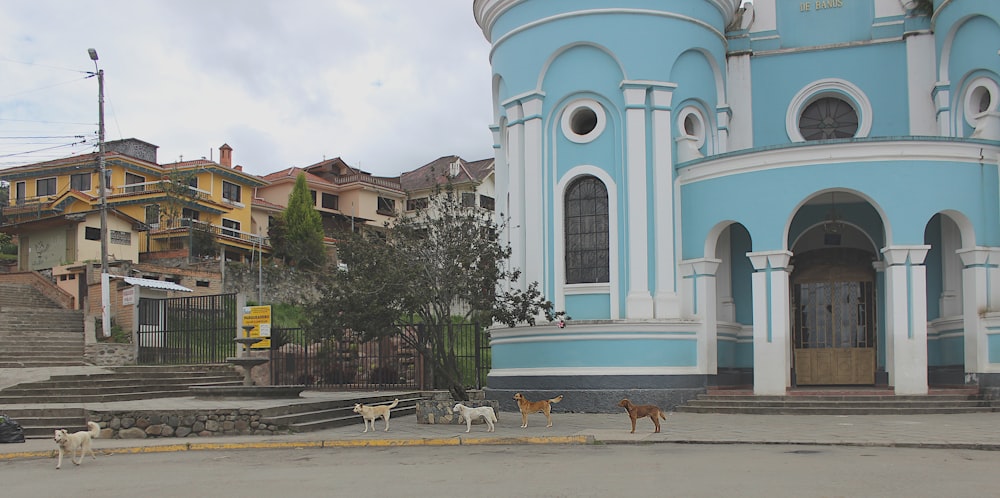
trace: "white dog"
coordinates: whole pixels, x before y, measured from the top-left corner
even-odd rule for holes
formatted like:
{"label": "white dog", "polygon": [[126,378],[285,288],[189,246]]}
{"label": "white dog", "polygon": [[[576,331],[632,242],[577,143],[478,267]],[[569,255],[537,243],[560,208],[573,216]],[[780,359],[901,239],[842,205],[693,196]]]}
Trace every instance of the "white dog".
{"label": "white dog", "polygon": [[[91,440],[99,437],[100,433],[100,428],[98,424],[89,420],[87,424],[89,430],[70,433],[64,429],[55,430],[54,439],[58,446],[58,459],[56,469],[60,469],[63,457],[65,453],[70,453],[71,461],[76,465],[80,465],[88,452],[95,460],[96,458],[91,446]],[[81,454],[77,462],[76,453],[79,448]]]}
{"label": "white dog", "polygon": [[495,427],[494,422],[498,421],[493,408],[489,406],[475,407],[468,407],[458,402],[453,408],[453,412],[459,413],[459,423],[464,419],[467,425],[467,433],[471,431],[472,421],[480,417],[485,421],[488,426],[488,432],[495,432]]}

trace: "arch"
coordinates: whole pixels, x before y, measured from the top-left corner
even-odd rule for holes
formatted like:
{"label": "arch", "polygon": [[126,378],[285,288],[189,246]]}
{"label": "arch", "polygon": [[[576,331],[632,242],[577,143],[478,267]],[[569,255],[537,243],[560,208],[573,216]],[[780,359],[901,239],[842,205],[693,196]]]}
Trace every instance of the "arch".
{"label": "arch", "polygon": [[500,74],[494,73],[492,80],[492,94],[493,100],[494,122],[499,122],[500,119],[505,116],[502,105],[501,104],[505,99],[503,95],[506,91],[504,79]]}
{"label": "arch", "polygon": [[719,108],[727,105],[724,75],[718,63],[709,50],[700,47],[696,47],[684,51],[677,56],[670,70],[670,81],[677,81],[678,77],[676,74],[677,63],[683,59],[685,54],[692,53],[698,54],[708,65],[714,79],[716,104]]}
{"label": "arch", "polygon": [[[559,178],[554,189],[553,210],[553,259],[553,280],[556,309],[565,309],[566,288],[571,285],[575,288],[588,288],[596,292],[608,292],[610,299],[611,319],[620,319],[619,292],[619,228],[618,187],[613,178],[603,169],[594,165],[579,165],[572,168]],[[565,194],[568,187],[574,180],[586,176],[595,177],[603,183],[607,191],[608,199],[608,213],[609,225],[608,229],[609,247],[609,282],[605,284],[566,284],[566,273],[564,257],[565,251]]]}
{"label": "arch", "polygon": [[940,214],[947,216],[959,227],[960,234],[962,245],[961,249],[972,249],[976,247],[976,238],[974,225],[968,217],[962,212],[954,210],[941,210]]}
{"label": "arch", "polygon": [[596,49],[606,55],[614,62],[618,69],[622,80],[628,80],[624,65],[620,59],[608,48],[600,44],[587,42],[578,42],[561,47],[552,53],[542,66],[536,84],[536,91],[542,92],[544,82],[552,65],[563,55],[571,50],[583,47]]}
{"label": "arch", "polygon": [[703,254],[705,259],[718,259],[717,254],[717,249],[718,241],[723,232],[731,225],[740,223],[734,220],[724,220],[715,224],[707,233],[705,238]]}
{"label": "arch", "polygon": [[[958,19],[952,26],[944,38],[944,42],[941,50],[938,77],[938,82],[949,82],[950,60],[954,42],[960,29],[967,23],[975,18],[981,17],[987,19],[992,22],[1000,28],[1000,24],[997,24],[996,20],[980,14],[972,14]],[[940,6],[934,16],[934,20],[936,23],[937,14],[942,11]]]}
{"label": "arch", "polygon": [[[795,219],[805,205],[826,194],[847,194],[859,198],[871,206],[878,216],[884,233],[885,240],[882,245],[887,246],[892,245],[892,226],[888,221],[888,217],[881,205],[872,198],[863,192],[847,188],[830,188],[817,191],[806,197],[791,210],[785,224],[785,228],[782,238],[786,245],[782,249],[791,251],[795,244],[790,239]],[[878,255],[881,248],[865,229],[854,225],[859,231],[869,238]]]}

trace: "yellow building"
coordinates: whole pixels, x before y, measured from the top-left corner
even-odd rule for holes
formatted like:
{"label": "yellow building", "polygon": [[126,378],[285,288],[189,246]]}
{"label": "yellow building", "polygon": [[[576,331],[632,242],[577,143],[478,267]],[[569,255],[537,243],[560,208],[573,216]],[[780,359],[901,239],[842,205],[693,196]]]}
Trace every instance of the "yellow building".
{"label": "yellow building", "polygon": [[[105,143],[105,153],[108,262],[149,260],[157,257],[219,257],[224,260],[242,260],[258,249],[268,250],[265,238],[252,232],[251,207],[254,190],[268,183],[232,164],[232,149],[227,144],[220,147],[219,163],[204,159],[162,165],[157,162],[155,145],[134,138]],[[101,256],[100,206],[101,200],[98,155],[94,153],[1,170],[0,181],[9,182],[10,202],[0,212],[0,231],[17,236],[19,241],[19,270],[45,270],[86,261],[99,261]]]}

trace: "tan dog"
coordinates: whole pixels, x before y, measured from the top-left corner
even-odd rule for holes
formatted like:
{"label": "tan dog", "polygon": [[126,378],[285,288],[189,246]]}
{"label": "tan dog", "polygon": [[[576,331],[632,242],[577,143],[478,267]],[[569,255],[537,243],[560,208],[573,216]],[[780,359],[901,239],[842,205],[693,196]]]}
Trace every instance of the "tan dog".
{"label": "tan dog", "polygon": [[[65,429],[57,429],[54,433],[54,440],[58,446],[58,459],[56,469],[60,469],[64,454],[69,453],[72,461],[75,465],[80,465],[88,452],[95,460],[96,458],[91,446],[91,440],[99,437],[100,433],[100,428],[98,424],[89,420],[87,424],[89,430],[70,433]],[[79,448],[80,456],[78,461],[76,457],[76,453]]]}
{"label": "tan dog", "polygon": [[373,405],[355,404],[353,412],[362,415],[365,425],[364,433],[368,432],[368,425],[370,421],[372,431],[375,430],[374,422],[380,417],[385,421],[385,431],[389,431],[390,410],[398,405],[399,400],[395,399],[390,405]]}
{"label": "tan dog", "polygon": [[660,408],[654,405],[635,405],[631,403],[629,399],[625,398],[618,403],[618,406],[625,408],[631,420],[632,429],[631,433],[635,432],[636,422],[638,418],[649,417],[653,422],[655,426],[654,434],[661,432],[660,419],[666,420],[666,416]]}
{"label": "tan dog", "polygon": [[516,393],[513,398],[517,402],[522,418],[522,424],[521,428],[527,428],[527,418],[529,414],[542,412],[547,420],[547,427],[552,427],[552,422],[550,413],[551,409],[551,404],[558,403],[563,399],[563,394],[547,400],[534,401],[530,401],[523,397],[520,393]]}

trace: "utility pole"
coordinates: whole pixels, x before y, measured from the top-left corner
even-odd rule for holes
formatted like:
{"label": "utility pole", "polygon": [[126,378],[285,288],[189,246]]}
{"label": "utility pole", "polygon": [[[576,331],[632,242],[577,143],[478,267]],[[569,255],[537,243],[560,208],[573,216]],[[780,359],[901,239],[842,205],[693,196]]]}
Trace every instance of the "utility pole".
{"label": "utility pole", "polygon": [[104,71],[98,67],[98,55],[96,49],[90,48],[88,53],[95,66],[95,70],[92,74],[97,76],[99,91],[98,167],[99,171],[100,227],[101,239],[100,243],[101,253],[101,258],[102,332],[104,337],[111,337],[110,310],[110,276],[108,272],[108,253],[107,196],[106,192],[107,184],[105,158],[104,93]]}

